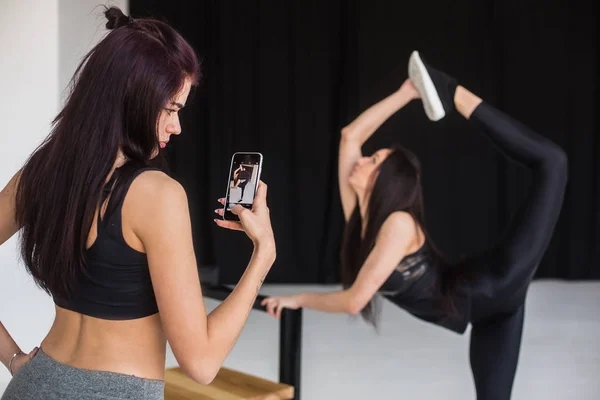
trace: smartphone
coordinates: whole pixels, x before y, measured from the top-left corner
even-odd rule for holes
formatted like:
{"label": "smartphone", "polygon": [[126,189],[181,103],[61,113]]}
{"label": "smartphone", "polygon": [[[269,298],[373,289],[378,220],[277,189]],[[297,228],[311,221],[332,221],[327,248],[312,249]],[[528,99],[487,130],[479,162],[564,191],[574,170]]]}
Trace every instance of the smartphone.
{"label": "smartphone", "polygon": [[238,204],[248,209],[252,208],[253,202],[260,178],[262,167],[263,157],[261,153],[253,152],[235,152],[232,157],[227,185],[223,217],[224,220],[239,221],[239,218],[231,212],[231,208]]}

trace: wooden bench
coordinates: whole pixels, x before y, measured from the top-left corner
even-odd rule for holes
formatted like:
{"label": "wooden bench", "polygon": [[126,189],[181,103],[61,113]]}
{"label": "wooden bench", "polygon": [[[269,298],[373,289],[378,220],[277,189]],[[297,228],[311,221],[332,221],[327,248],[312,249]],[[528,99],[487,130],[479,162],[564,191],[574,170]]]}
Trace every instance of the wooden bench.
{"label": "wooden bench", "polygon": [[168,368],[165,373],[165,400],[271,400],[294,399],[294,387],[287,385],[273,382],[237,371],[225,368],[221,369],[211,384],[202,386],[191,379],[179,368]]}

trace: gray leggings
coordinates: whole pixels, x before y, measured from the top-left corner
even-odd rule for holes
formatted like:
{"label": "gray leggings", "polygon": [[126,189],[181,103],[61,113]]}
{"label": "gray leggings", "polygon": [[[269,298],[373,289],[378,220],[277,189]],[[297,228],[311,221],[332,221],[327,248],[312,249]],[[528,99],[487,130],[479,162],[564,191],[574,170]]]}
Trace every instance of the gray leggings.
{"label": "gray leggings", "polygon": [[117,400],[125,399],[134,400],[164,400],[164,381],[148,379],[112,372],[85,370],[66,365],[51,358],[40,349],[38,353],[16,373],[6,389],[0,400],[73,400],[94,399]]}

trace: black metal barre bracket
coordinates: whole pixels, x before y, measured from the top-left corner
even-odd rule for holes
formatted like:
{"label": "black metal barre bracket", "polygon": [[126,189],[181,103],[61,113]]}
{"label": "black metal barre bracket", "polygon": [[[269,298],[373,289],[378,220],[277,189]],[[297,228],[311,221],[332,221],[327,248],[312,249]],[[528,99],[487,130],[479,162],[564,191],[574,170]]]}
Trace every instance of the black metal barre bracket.
{"label": "black metal barre bracket", "polygon": [[[283,308],[281,315],[280,324],[279,381],[294,387],[294,400],[300,400],[301,366],[302,322],[302,309],[294,310]],[[202,286],[203,296],[222,301],[226,299],[233,290],[225,285],[216,285],[203,283]],[[268,296],[258,295],[252,307],[253,309],[266,312],[266,307],[262,306],[261,301]]]}

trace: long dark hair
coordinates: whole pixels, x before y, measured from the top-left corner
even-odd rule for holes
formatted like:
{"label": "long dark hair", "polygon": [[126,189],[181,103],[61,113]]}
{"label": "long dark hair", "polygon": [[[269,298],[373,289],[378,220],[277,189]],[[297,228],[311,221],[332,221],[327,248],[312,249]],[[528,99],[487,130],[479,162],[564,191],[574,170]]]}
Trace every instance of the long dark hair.
{"label": "long dark hair", "polygon": [[154,157],[159,146],[157,127],[161,111],[179,92],[188,78],[195,87],[200,77],[198,58],[190,45],[172,28],[164,22],[151,19],[131,19],[115,7],[105,8],[106,28],[112,31],[87,54],[79,65],[71,81],[67,102],[54,120],[50,134],[29,158],[21,171],[16,198],[16,219],[21,228],[20,246],[22,258],[36,283],[49,294],[63,298],[73,295],[79,277],[85,270],[86,243],[105,182],[115,162],[119,149],[125,154],[129,170],[158,163],[161,157]]}
{"label": "long dark hair", "polygon": [[[454,271],[432,242],[425,228],[423,196],[421,181],[421,167],[418,158],[403,146],[397,144],[391,147],[391,152],[379,167],[378,174],[372,186],[369,203],[366,214],[367,224],[365,231],[364,238],[361,238],[362,222],[360,211],[358,205],[354,210],[345,228],[341,250],[341,277],[344,288],[348,288],[353,284],[361,268],[374,246],[379,230],[390,214],[399,211],[408,212],[424,233],[427,242],[436,263],[442,267],[444,271]],[[439,288],[442,301],[442,307],[446,310],[454,309],[451,297],[451,292],[453,288],[453,279],[441,279],[445,283]],[[360,311],[363,318],[376,327],[377,315],[376,296]]]}

